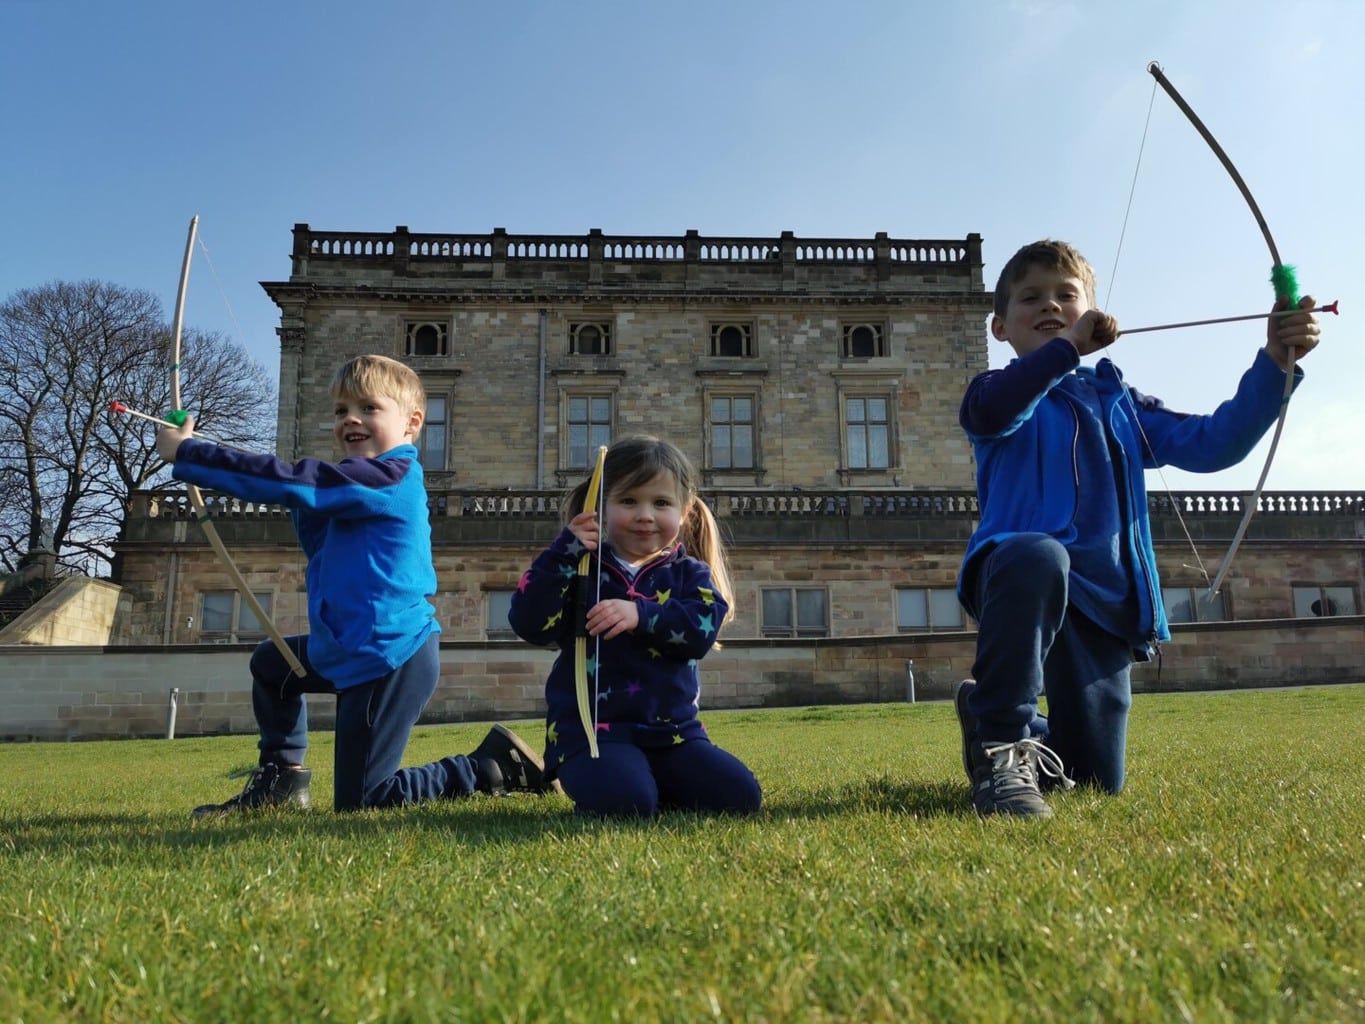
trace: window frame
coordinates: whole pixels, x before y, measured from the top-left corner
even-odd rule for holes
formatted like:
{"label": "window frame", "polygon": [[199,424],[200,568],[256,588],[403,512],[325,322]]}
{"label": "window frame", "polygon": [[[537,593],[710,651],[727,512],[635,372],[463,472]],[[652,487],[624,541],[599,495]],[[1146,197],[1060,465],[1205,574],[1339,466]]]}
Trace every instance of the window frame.
{"label": "window frame", "polygon": [[[241,629],[243,611],[248,615],[255,615],[237,589],[199,590],[197,605],[198,616],[195,634],[203,643],[238,643],[264,640],[268,635],[266,624],[261,623],[258,630]],[[230,622],[227,630],[205,629],[207,599],[211,597],[226,597],[231,603]],[[274,616],[274,598],[276,591],[272,589],[259,591],[253,589],[252,594],[268,617]]]}
{"label": "window frame", "polygon": [[[451,353],[451,340],[453,333],[453,328],[449,319],[403,316],[400,322],[400,337],[399,351],[404,357],[421,359],[440,358],[448,358]],[[430,327],[437,332],[436,352],[421,352],[416,350],[415,333],[425,327]]]}
{"label": "window frame", "polygon": [[[763,638],[825,638],[830,636],[830,608],[829,591],[827,587],[803,587],[783,585],[759,587],[759,632]],[[823,623],[818,627],[809,625],[803,626],[800,620],[800,594],[820,594]],[[767,619],[767,602],[770,595],[784,594],[788,599],[788,611],[791,621],[791,626],[770,626]]]}
{"label": "window frame", "polygon": [[[576,319],[568,322],[568,354],[571,356],[593,358],[609,358],[616,356],[615,339],[611,319]],[[583,351],[580,346],[580,333],[589,328],[597,330],[600,334],[601,351]]]}
{"label": "window frame", "polygon": [[[1342,583],[1325,584],[1310,583],[1291,584],[1291,614],[1296,619],[1328,618],[1335,617],[1359,615],[1360,603],[1354,585]],[[1317,602],[1332,603],[1335,608],[1336,599],[1343,594],[1348,598],[1352,607],[1348,610],[1317,613],[1311,611],[1312,604]],[[1310,591],[1316,592],[1311,597],[1306,593]],[[1335,595],[1329,592],[1340,592]]]}
{"label": "window frame", "polygon": [[[516,589],[487,588],[484,592],[484,603],[485,607],[484,622],[485,639],[492,641],[515,640],[519,639],[508,620],[512,596]],[[505,600],[505,608],[501,617],[501,626],[495,626],[495,602]]]}
{"label": "window frame", "polygon": [[[752,321],[728,319],[710,321],[709,326],[709,336],[708,353],[710,357],[720,359],[753,359],[756,355],[754,340],[754,326]],[[725,352],[721,350],[723,335],[732,330],[740,333],[740,353]]]}
{"label": "window frame", "polygon": [[[840,355],[844,360],[863,360],[887,357],[887,327],[885,321],[861,320],[841,321]],[[874,334],[873,347],[874,351],[869,354],[854,353],[854,334],[863,329],[871,330]]]}
{"label": "window frame", "polygon": [[[852,481],[884,478],[901,471],[905,454],[901,451],[898,417],[898,399],[902,376],[899,372],[847,370],[833,373],[837,394],[841,467],[838,471],[843,485],[848,486]],[[885,402],[886,419],[884,424],[887,462],[885,466],[854,466],[852,460],[852,447],[849,402],[871,400]]]}
{"label": "window frame", "polygon": [[[563,471],[571,472],[589,470],[594,462],[593,454],[601,443],[609,446],[615,434],[615,422],[617,414],[617,388],[614,383],[610,385],[595,384],[563,385],[560,396],[559,416],[560,432],[560,452],[559,463]],[[574,444],[572,434],[575,421],[571,420],[573,402],[581,400],[588,402],[587,432],[582,463],[574,461]],[[592,403],[595,399],[607,402],[606,420],[598,421],[592,418]],[[599,438],[594,440],[594,427],[598,427]],[[599,436],[605,432],[605,439]]]}
{"label": "window frame", "polygon": [[[1216,593],[1211,601],[1203,600],[1208,588],[1200,586],[1162,585],[1161,590],[1161,599],[1168,623],[1172,625],[1223,622],[1231,621],[1228,611],[1228,605],[1225,592]],[[1179,614],[1173,615],[1172,609],[1177,608],[1182,604],[1187,604],[1192,611],[1192,617],[1184,617]],[[1220,613],[1221,617],[1204,614],[1203,608],[1214,608]],[[1167,595],[1177,593],[1183,594],[1183,600],[1174,602]]]}
{"label": "window frame", "polygon": [[[712,387],[708,385],[702,389],[705,413],[705,469],[720,473],[751,473],[761,469],[759,428],[760,420],[760,391],[755,388]],[[734,461],[733,433],[736,422],[732,414],[735,400],[748,401],[750,409],[747,425],[749,433],[749,448],[750,460],[748,464],[739,464]],[[712,413],[716,401],[730,402],[731,416],[721,427],[729,431],[730,442],[725,448],[731,460],[727,465],[720,465],[716,459],[718,424]]]}
{"label": "window frame", "polygon": [[[895,626],[898,633],[929,632],[959,632],[969,628],[967,614],[960,604],[955,587],[913,586],[896,586],[894,590],[894,610]],[[925,624],[921,625],[906,624],[903,617],[903,595],[919,594],[923,601]],[[935,596],[950,599],[955,610],[956,622],[949,624],[937,624],[934,614]]]}

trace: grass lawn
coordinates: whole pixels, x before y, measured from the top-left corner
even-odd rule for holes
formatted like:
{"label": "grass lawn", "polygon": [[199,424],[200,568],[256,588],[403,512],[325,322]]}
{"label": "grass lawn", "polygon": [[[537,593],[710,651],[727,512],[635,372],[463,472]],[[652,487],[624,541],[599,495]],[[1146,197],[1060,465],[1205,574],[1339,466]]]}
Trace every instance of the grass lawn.
{"label": "grass lawn", "polygon": [[[203,1021],[1200,1021],[1365,1021],[1365,686],[1137,696],[1130,724],[1128,789],[1115,799],[1085,789],[1054,796],[1052,821],[979,820],[971,811],[951,704],[867,705],[705,714],[712,738],[750,763],[765,789],[765,812],[747,821],[669,814],[653,822],[609,823],[575,819],[565,797],[483,798],[339,817],[325,810],[191,824],[188,809],[237,791],[225,772],[255,763],[254,737],[0,746],[0,1020]],[[409,764],[474,748],[485,726],[421,727],[409,747]],[[330,807],[331,735],[315,736],[313,801]],[[537,745],[540,723],[512,723]]]}

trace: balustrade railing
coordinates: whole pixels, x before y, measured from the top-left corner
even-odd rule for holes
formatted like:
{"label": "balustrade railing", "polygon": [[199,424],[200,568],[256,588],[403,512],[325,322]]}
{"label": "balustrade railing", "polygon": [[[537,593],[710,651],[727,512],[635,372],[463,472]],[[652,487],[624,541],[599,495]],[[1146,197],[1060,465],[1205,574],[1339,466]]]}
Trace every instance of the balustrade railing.
{"label": "balustrade railing", "polygon": [[[775,517],[808,518],[861,516],[891,518],[975,518],[979,513],[975,491],[864,490],[791,488],[714,490],[702,496],[717,517]],[[529,518],[560,519],[562,492],[533,489],[445,489],[428,493],[432,516],[506,519]],[[1365,493],[1332,491],[1262,492],[1257,511],[1266,516],[1302,516],[1365,517]],[[1222,492],[1208,491],[1148,495],[1149,514],[1155,519],[1193,519],[1241,515],[1250,492]],[[224,493],[204,492],[206,506],[213,519],[267,519],[288,517],[288,510],[282,505],[244,501]],[[132,503],[133,514],[151,518],[192,519],[197,516],[184,492],[137,492]]]}
{"label": "balustrade railing", "polygon": [[683,262],[877,264],[954,266],[963,269],[979,268],[982,264],[981,237],[973,232],[964,239],[934,240],[891,239],[885,232],[870,238],[798,238],[790,231],[777,237],[703,236],[692,230],[681,236],[606,235],[597,230],[574,236],[510,234],[499,228],[488,234],[415,233],[401,226],[390,232],[318,231],[305,224],[294,225],[293,257],[297,260],[450,260],[551,261]]}

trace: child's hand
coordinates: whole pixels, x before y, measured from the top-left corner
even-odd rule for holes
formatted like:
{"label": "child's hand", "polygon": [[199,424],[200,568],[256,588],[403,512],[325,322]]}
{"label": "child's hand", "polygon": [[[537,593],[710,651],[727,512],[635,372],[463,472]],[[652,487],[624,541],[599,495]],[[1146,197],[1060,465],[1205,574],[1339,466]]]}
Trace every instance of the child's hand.
{"label": "child's hand", "polygon": [[[1300,359],[1316,347],[1320,339],[1320,325],[1315,315],[1311,311],[1316,303],[1312,296],[1304,296],[1299,303],[1300,312],[1285,316],[1272,317],[1268,322],[1266,352],[1282,370],[1289,370],[1289,347],[1293,347],[1295,359]],[[1273,308],[1277,311],[1286,309],[1288,305],[1287,299],[1280,299]]]}
{"label": "child's hand", "polygon": [[1119,335],[1118,323],[1115,318],[1096,309],[1089,309],[1069,329],[1059,335],[1072,343],[1081,356],[1089,355],[1102,349],[1113,343]]}
{"label": "child's hand", "polygon": [[583,512],[574,517],[568,525],[570,530],[581,544],[590,551],[596,550],[598,546],[599,530],[596,511]]}
{"label": "child's hand", "polygon": [[608,599],[600,602],[590,609],[586,618],[587,631],[590,636],[601,635],[603,639],[611,639],[624,632],[632,632],[639,625],[639,613],[636,604],[632,601],[620,599]]}
{"label": "child's hand", "polygon": [[164,426],[158,430],[156,438],[156,446],[158,454],[166,463],[174,463],[177,452],[181,443],[192,436],[195,422],[193,417],[187,416],[182,427]]}

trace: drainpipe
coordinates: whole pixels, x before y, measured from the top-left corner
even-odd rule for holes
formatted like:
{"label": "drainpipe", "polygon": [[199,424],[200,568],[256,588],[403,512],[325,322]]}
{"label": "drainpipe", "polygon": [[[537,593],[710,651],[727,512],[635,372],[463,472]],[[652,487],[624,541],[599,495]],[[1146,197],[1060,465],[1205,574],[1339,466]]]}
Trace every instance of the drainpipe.
{"label": "drainpipe", "polygon": [[539,312],[538,327],[537,426],[536,481],[537,489],[544,489],[545,460],[544,447],[544,427],[546,387],[547,329],[548,311],[542,308]]}

